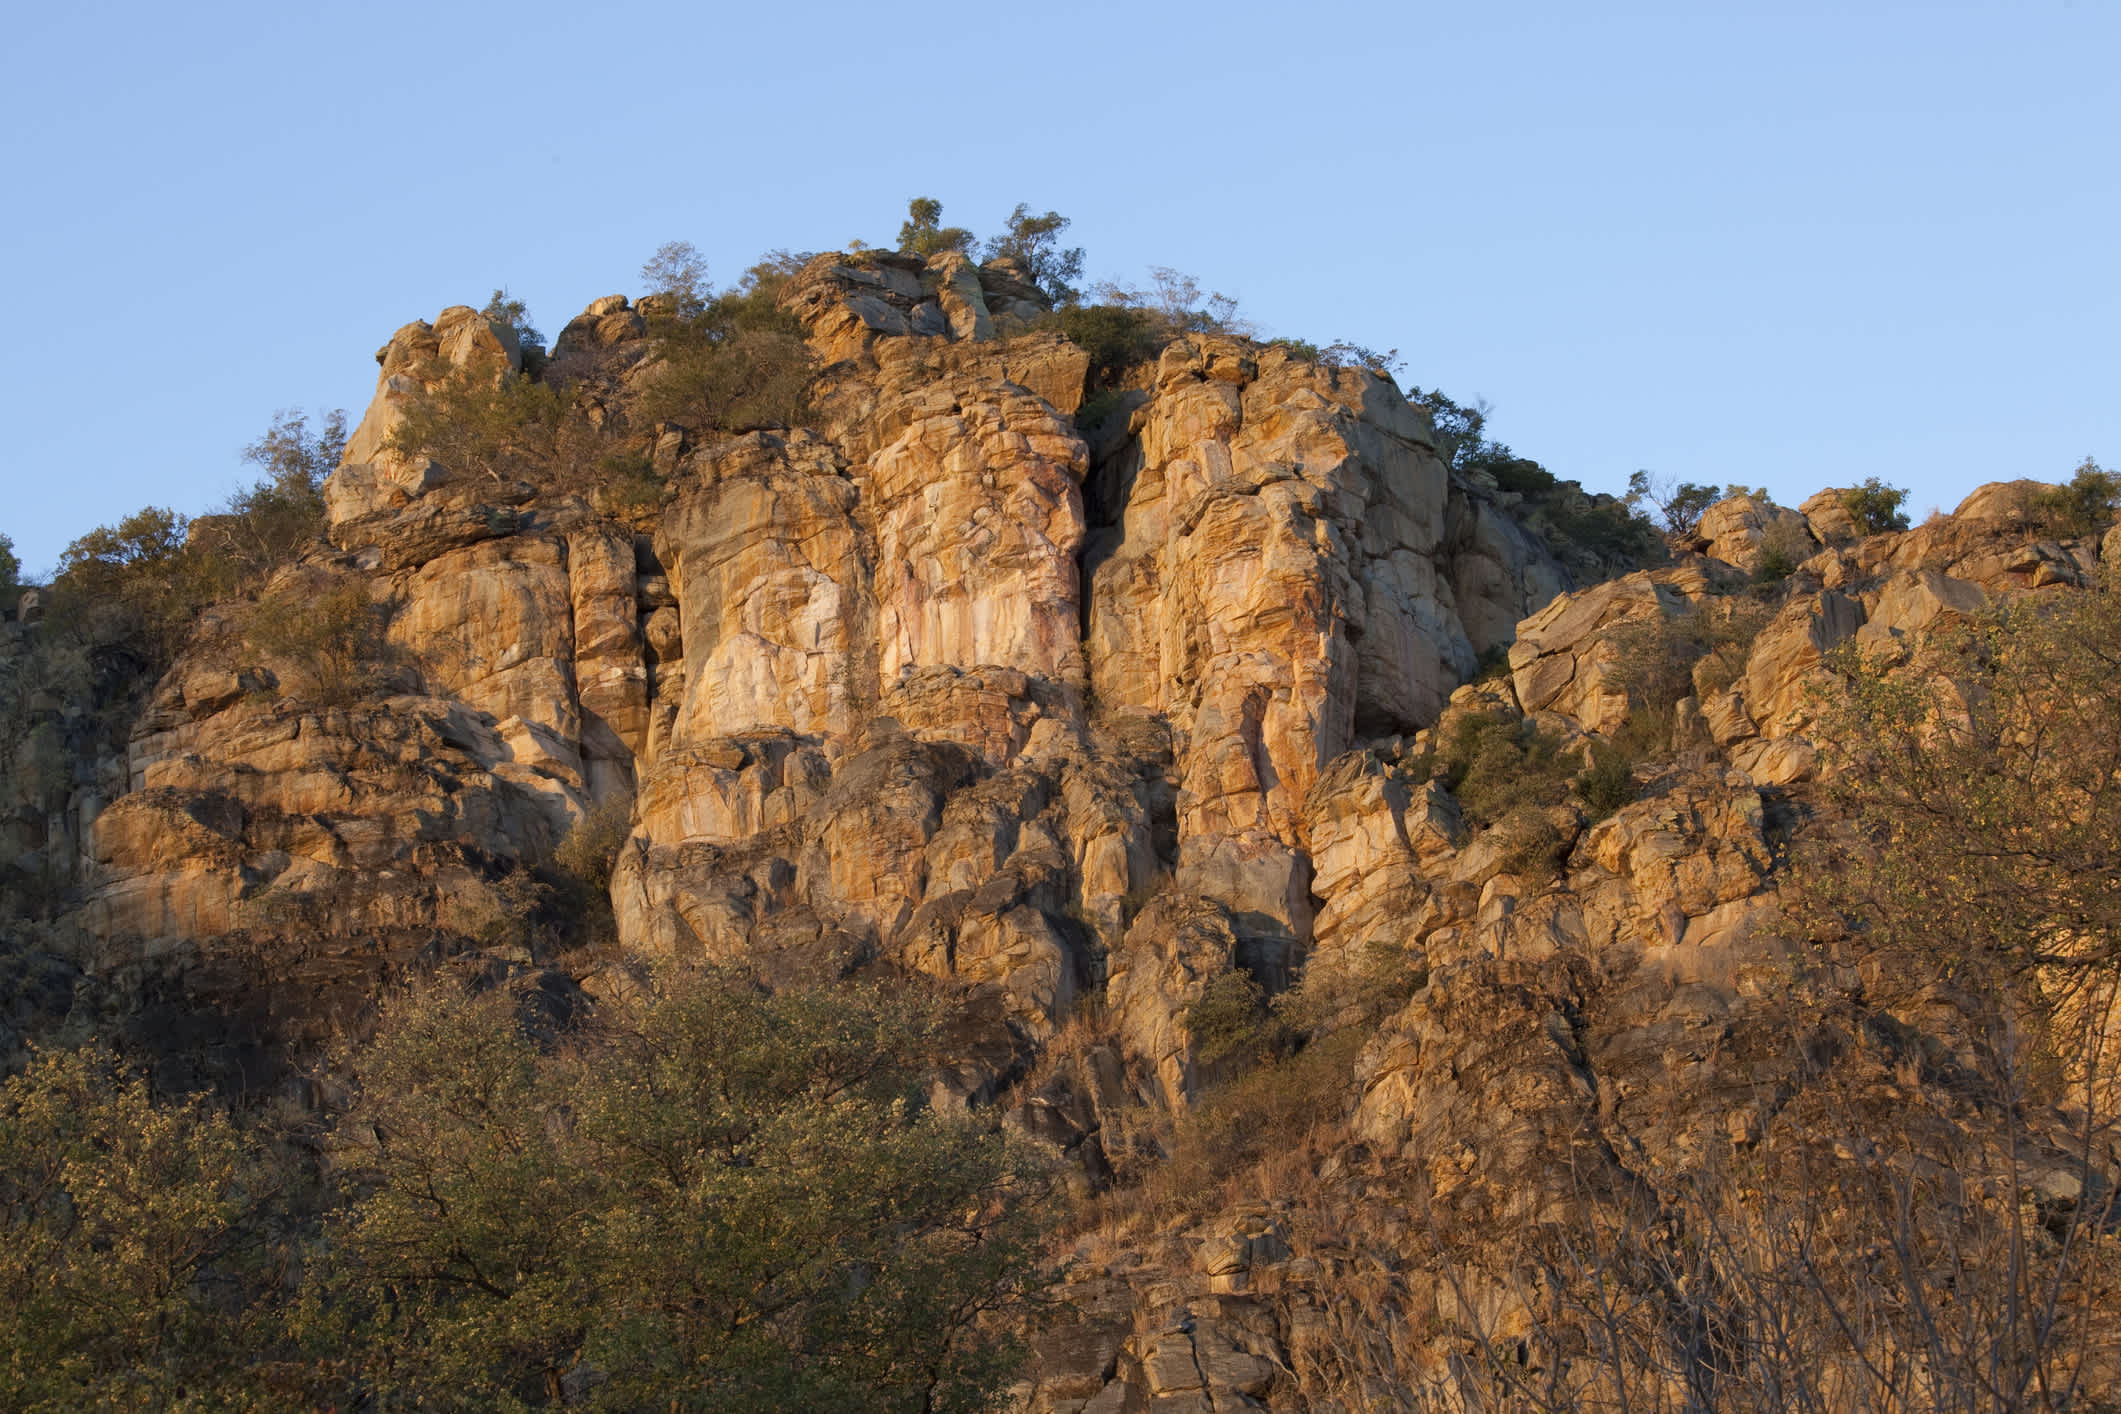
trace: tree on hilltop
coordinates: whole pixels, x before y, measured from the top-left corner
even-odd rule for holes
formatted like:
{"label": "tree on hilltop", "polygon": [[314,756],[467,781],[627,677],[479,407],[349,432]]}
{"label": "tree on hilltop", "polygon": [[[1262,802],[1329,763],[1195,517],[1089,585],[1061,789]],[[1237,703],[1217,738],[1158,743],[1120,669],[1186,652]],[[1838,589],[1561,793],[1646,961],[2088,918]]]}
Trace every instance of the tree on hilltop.
{"label": "tree on hilltop", "polygon": [[662,244],[641,268],[640,276],[647,294],[667,296],[675,300],[678,314],[692,315],[702,311],[713,294],[706,260],[690,242],[674,241]]}
{"label": "tree on hilltop", "polygon": [[984,250],[986,260],[1008,258],[1018,263],[1028,278],[1057,304],[1071,304],[1079,300],[1081,292],[1071,283],[1082,275],[1084,252],[1080,247],[1061,249],[1058,236],[1071,224],[1070,219],[1052,210],[1034,217],[1025,203],[1018,203],[1007,221],[1005,233],[989,239]]}
{"label": "tree on hilltop", "polygon": [[901,226],[898,249],[903,253],[925,257],[948,251],[968,253],[976,242],[972,232],[963,227],[941,227],[942,203],[930,197],[915,197],[909,202],[908,219]]}

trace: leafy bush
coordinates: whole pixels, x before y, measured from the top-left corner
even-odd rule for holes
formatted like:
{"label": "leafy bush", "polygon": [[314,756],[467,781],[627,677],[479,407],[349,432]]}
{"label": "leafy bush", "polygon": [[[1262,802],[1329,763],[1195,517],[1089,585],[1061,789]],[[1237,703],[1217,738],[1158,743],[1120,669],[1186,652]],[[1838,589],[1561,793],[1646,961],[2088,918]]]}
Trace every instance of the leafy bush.
{"label": "leafy bush", "polygon": [[312,585],[295,586],[267,597],[256,606],[245,629],[246,638],[260,650],[297,667],[309,680],[315,700],[324,705],[344,705],[358,696],[362,666],[377,654],[383,641],[382,609],[372,601],[364,584],[348,583],[318,593]]}
{"label": "leafy bush", "polygon": [[1843,504],[1855,522],[1860,533],[1867,535],[1903,531],[1909,528],[1909,518],[1901,508],[1907,497],[1906,489],[1886,485],[1877,477],[1867,478],[1862,486],[1848,490],[1843,495]]}
{"label": "leafy bush", "polygon": [[713,293],[706,261],[690,242],[676,241],[661,245],[640,270],[640,277],[647,294],[668,297],[678,315],[690,317],[702,312]]}
{"label": "leafy bush", "polygon": [[244,1301],[243,1259],[259,1235],[251,1225],[274,1185],[261,1152],[220,1112],[196,1100],[156,1107],[140,1077],[122,1074],[108,1056],[84,1051],[43,1053],[0,1086],[0,1351],[0,1404],[15,1410],[265,1407],[245,1400],[260,1308]]}
{"label": "leafy bush", "polygon": [[573,911],[585,921],[592,941],[609,941],[617,936],[610,898],[611,882],[619,855],[630,833],[632,821],[632,798],[614,797],[592,808],[569,832],[555,851],[554,863],[572,896]]}
{"label": "leafy bush", "polygon": [[2121,501],[2121,477],[2100,467],[2093,459],[2087,457],[2076,470],[2070,482],[2039,495],[2034,506],[2035,513],[2055,534],[2072,535],[2089,534],[2111,521]]}
{"label": "leafy bush", "polygon": [[1632,709],[1663,710],[1690,694],[1708,697],[1728,686],[1743,671],[1753,641],[1770,616],[1767,606],[1749,597],[1715,600],[1681,612],[1663,612],[1624,623],[1612,636],[1618,666],[1608,680],[1627,696]]}
{"label": "leafy bush", "polygon": [[816,364],[796,317],[778,307],[778,295],[792,273],[793,258],[769,259],[752,268],[739,285],[707,302],[696,315],[663,315],[650,320],[658,363],[646,379],[636,416],[646,423],[672,421],[700,430],[734,432],[757,426],[799,424],[807,409],[806,392]]}
{"label": "leafy bush", "polygon": [[1592,820],[1604,819],[1634,799],[1633,762],[1625,752],[1611,745],[1595,744],[1590,748],[1588,765],[1570,782],[1573,792],[1584,804]]}
{"label": "leafy bush", "polygon": [[1271,1057],[1203,1093],[1173,1127],[1168,1157],[1142,1175],[1139,1187],[1114,1192],[1107,1207],[1117,1217],[1131,1208],[1157,1221],[1168,1216],[1207,1214],[1234,1198],[1250,1200],[1288,1196],[1289,1189],[1314,1181],[1319,1160],[1340,1142],[1353,1096],[1350,1077],[1368,1029],[1351,1026],[1316,1038],[1290,1053]]}
{"label": "leafy bush", "polygon": [[1116,383],[1130,368],[1155,360],[1171,336],[1148,310],[1114,304],[1076,305],[1058,310],[1052,317],[1054,325],[1071,341],[1090,355],[1089,379],[1094,386],[1108,387]]}
{"label": "leafy bush", "polygon": [[1264,1024],[1269,1016],[1264,989],[1250,973],[1240,968],[1210,978],[1199,997],[1184,1012],[1183,1023],[1194,1041],[1196,1056],[1209,1065],[1230,1058],[1251,1059],[1268,1038]]}
{"label": "leafy bush", "polygon": [[266,433],[244,449],[244,460],[266,471],[266,478],[233,495],[220,512],[199,518],[191,527],[191,540],[208,553],[230,564],[241,581],[255,582],[289,561],[322,531],[324,517],[323,482],[338,465],[347,438],[346,415],[342,409],[326,413],[313,431],[305,414],[294,410],[277,411]]}
{"label": "leafy bush", "polygon": [[1501,843],[1497,861],[1502,872],[1537,880],[1550,879],[1559,873],[1569,841],[1545,809],[1522,805],[1504,816],[1493,827]]}
{"label": "leafy bush", "polygon": [[1582,567],[1602,574],[1662,558],[1665,549],[1653,526],[1633,509],[1633,502],[1601,494],[1586,493],[1578,482],[1561,480],[1536,461],[1518,456],[1509,446],[1487,436],[1490,407],[1483,401],[1462,405],[1441,390],[1412,387],[1407,400],[1428,415],[1440,454],[1455,472],[1491,478],[1498,490],[1522,496],[1527,504],[1526,521],[1566,560],[1588,555],[1596,563]]}
{"label": "leafy bush", "polygon": [[2121,815],[2121,702],[2111,687],[2121,656],[2121,588],[2111,571],[2098,589],[2021,600],[1959,633],[1934,636],[1913,668],[1894,672],[1846,644],[1833,660],[1846,684],[1814,737],[1837,767],[1833,794],[1858,822],[1875,852],[1842,868],[1824,869],[1812,886],[1841,916],[1860,922],[1867,946],[1917,960],[1914,976],[1933,976],[1941,963],[1956,977],[1977,966],[1986,974],[2047,975],[2032,999],[2048,1007],[2077,994],[2086,983],[2121,984]]}
{"label": "leafy bush", "polygon": [[1253,327],[1238,316],[1238,300],[1220,292],[1204,293],[1195,277],[1170,267],[1150,266],[1150,285],[1146,288],[1123,286],[1111,281],[1101,282],[1094,291],[1101,303],[1146,312],[1161,329],[1165,341],[1188,334],[1250,335]]}
{"label": "leafy bush", "polygon": [[1384,377],[1394,377],[1404,370],[1405,362],[1396,348],[1382,351],[1348,341],[1336,341],[1322,347],[1313,342],[1285,337],[1278,337],[1265,342],[1268,348],[1281,348],[1292,357],[1328,368],[1364,368]]}
{"label": "leafy bush", "polygon": [[1565,800],[1572,764],[1561,755],[1559,739],[1538,730],[1531,721],[1494,713],[1464,715],[1453,720],[1447,728],[1439,755],[1445,785],[1455,793],[1471,823],[1493,825],[1520,809],[1556,805]]}
{"label": "leafy bush", "polygon": [[189,518],[167,508],[150,506],[113,525],[100,527],[74,540],[63,553],[53,587],[52,626],[83,639],[136,645],[144,656],[143,670],[154,674],[174,656],[199,605],[230,587],[232,576],[227,567],[188,546]]}
{"label": "leafy bush", "polygon": [[537,484],[563,481],[593,455],[599,440],[593,427],[573,409],[561,389],[527,374],[459,368],[437,362],[417,371],[427,390],[407,403],[401,423],[390,433],[389,448],[404,457],[431,457],[454,473],[482,475],[499,484],[521,479]]}
{"label": "leafy bush", "polygon": [[1577,547],[1600,559],[1609,569],[1657,562],[1666,554],[1663,541],[1647,518],[1635,511],[1625,500],[1602,493],[1585,493],[1577,482],[1562,481],[1549,492],[1530,492],[1538,518],[1553,527],[1548,542],[1564,553]]}
{"label": "leafy bush", "polygon": [[350,1202],[327,1256],[306,1334],[320,1351],[355,1350],[359,1382],[381,1397],[429,1408],[483,1409],[558,1400],[588,1408],[971,1410],[989,1407],[1018,1354],[975,1323],[1017,1301],[1034,1275],[1037,1168],[989,1125],[918,1104],[920,1068],[939,1016],[915,996],[859,987],[765,993],[734,977],[670,978],[635,1008],[617,1004],[564,1052],[541,1050],[525,1033],[503,988],[466,1000],[427,992],[391,1005],[371,1049],[352,1058],[361,1089],[349,1130],[374,1142],[350,1154]]}
{"label": "leafy bush", "polygon": [[1777,520],[1763,534],[1753,572],[1755,583],[1773,584],[1787,578],[1816,548],[1801,521]]}
{"label": "leafy bush", "polygon": [[509,328],[516,334],[520,349],[526,352],[542,348],[545,342],[543,335],[530,321],[526,304],[522,299],[511,297],[506,288],[496,288],[480,312],[489,322]]}
{"label": "leafy bush", "polygon": [[624,517],[654,511],[661,506],[665,484],[655,471],[652,459],[640,451],[622,450],[603,455],[597,462],[598,507],[608,513]]}

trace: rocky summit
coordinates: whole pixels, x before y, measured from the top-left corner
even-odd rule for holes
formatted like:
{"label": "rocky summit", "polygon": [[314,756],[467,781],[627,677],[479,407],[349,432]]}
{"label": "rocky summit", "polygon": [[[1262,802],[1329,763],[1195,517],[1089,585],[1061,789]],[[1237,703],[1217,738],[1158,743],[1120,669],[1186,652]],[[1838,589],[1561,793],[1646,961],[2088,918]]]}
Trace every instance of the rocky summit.
{"label": "rocky summit", "polygon": [[[2110,1169],[2092,1091],[2065,1077],[1995,1106],[1970,1088],[1992,1015],[1954,992],[1955,965],[1861,958],[1809,874],[1879,847],[1849,783],[1848,683],[1937,681],[1931,650],[2033,605],[2100,601],[2121,544],[2109,508],[2071,522],[2044,484],[2004,481],[1918,526],[1870,523],[1841,489],[1791,508],[1732,494],[1663,537],[1599,538],[1626,507],[1482,464],[1379,367],[1208,327],[1172,328],[1116,358],[1012,262],[858,250],[793,263],[754,299],[805,359],[800,417],[692,415],[666,397],[685,365],[674,296],[598,298],[543,348],[504,315],[455,306],[389,337],[375,395],[322,488],[322,530],[255,587],[203,607],[134,694],[32,702],[7,764],[11,990],[0,1036],[19,1070],[33,1041],[92,1033],[152,1062],[168,1090],[251,1094],[324,1117],[331,1047],[373,1024],[379,997],[436,970],[537,996],[557,1034],[670,968],[743,974],[771,992],[925,977],[949,1000],[927,1061],[925,1105],[979,1116],[1044,1155],[1061,1195],[1009,1400],[1026,1411],[1786,1407],[1758,1389],[1774,1359],[1839,1372],[1814,1408],[1923,1408],[1871,1396],[1946,1353],[1760,1326],[1753,1275],[1836,1291],[1855,1171],[1916,1202],[1949,1171],[1971,1188],[2007,1132],[2021,1179],[1998,1202],[2099,1250]],[[521,389],[536,438],[434,431],[494,388]],[[1875,1126],[1920,1110],[1961,1157],[1895,1170]],[[2071,1326],[2083,1391],[2115,1378],[2113,1323]],[[1802,1232],[1769,1199],[1804,1162],[1827,1199]],[[0,647],[19,666],[56,630],[32,594]],[[579,907],[553,881],[599,831],[609,846]],[[2055,1305],[2103,1313],[2095,1279],[2062,1262]],[[306,605],[313,633],[261,632],[257,614]],[[1863,1261],[1914,1266],[1888,1221]]]}

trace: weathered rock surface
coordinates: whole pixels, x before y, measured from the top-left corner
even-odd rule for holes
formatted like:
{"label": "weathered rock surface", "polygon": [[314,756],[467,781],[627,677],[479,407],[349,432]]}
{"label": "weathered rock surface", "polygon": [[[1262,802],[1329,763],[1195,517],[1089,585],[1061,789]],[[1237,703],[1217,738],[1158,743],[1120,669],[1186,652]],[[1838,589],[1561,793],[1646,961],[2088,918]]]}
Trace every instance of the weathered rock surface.
{"label": "weathered rock surface", "polygon": [[[1904,533],[1862,537],[1834,492],[1793,511],[1735,497],[1703,517],[1705,554],[1581,587],[1503,495],[1448,470],[1427,423],[1388,380],[1229,337],[1186,336],[1100,394],[1101,418],[1080,428],[1091,358],[1040,321],[1043,298],[1010,267],[866,252],[813,260],[785,294],[820,360],[813,425],[716,437],[676,425],[634,429],[629,447],[659,483],[629,510],[586,490],[475,482],[388,449],[407,402],[444,369],[520,369],[512,336],[462,307],[392,336],[375,400],[329,486],[330,538],[298,567],[307,584],[361,586],[388,624],[356,693],[339,701],[246,644],[239,610],[205,619],[133,728],[129,753],[14,811],[6,844],[70,897],[64,917],[89,971],[152,966],[238,1011],[258,992],[281,1037],[313,1038],[408,962],[470,949],[525,967],[562,957],[593,992],[629,959],[747,968],[771,986],[894,968],[955,987],[980,1044],[935,1082],[939,1098],[1004,1105],[1010,1121],[1072,1159],[1087,1186],[1129,1181],[1170,1151],[1171,1123],[1241,1067],[1204,1043],[1202,1003],[1305,985],[1328,1015],[1376,1028],[1345,1069],[1346,1127],[1331,1155],[1292,1149],[1302,1196],[1212,1203],[1084,1269],[1080,1325],[1043,1338],[1030,1409],[1348,1408],[1367,1377],[1346,1362],[1376,1301],[1438,1331],[1482,1301],[1505,1328],[1517,1308],[1501,1284],[1452,1290],[1424,1260],[1406,1184],[1465,1230],[1522,1230],[1576,1200],[1583,1173],[1611,1187],[1750,1119],[1750,1084],[1804,1085],[1769,1063],[1785,947],[1776,934],[1788,841],[1819,809],[1815,695],[1844,643],[1889,657],[2016,594],[2089,583],[2113,537],[2054,538],[2028,517],[2022,484],[1983,488],[1953,515]],[[1516,722],[1553,746],[1554,789],[1493,822],[1466,807],[1439,757],[1454,719]],[[567,323],[551,354],[613,428],[651,338],[641,310],[614,295]],[[570,830],[623,818],[609,890],[616,938],[588,948],[545,927],[541,889]],[[1568,782],[1643,727],[1647,705],[1664,735],[1597,814]],[[72,767],[56,729],[16,750],[15,778]],[[1749,583],[1767,548],[1803,561],[1777,586]],[[1407,1358],[1431,1373],[1459,1356],[1433,1342]],[[1509,674],[1470,684],[1482,657],[1506,648]]]}

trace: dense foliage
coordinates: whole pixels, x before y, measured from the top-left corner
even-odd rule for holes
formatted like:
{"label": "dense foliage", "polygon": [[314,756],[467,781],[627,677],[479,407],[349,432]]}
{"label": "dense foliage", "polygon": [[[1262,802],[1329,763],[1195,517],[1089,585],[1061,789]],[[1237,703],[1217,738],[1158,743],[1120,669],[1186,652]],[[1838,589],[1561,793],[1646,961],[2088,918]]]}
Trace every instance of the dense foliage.
{"label": "dense foliage", "polygon": [[1849,648],[1841,658],[1849,686],[1830,736],[1841,764],[1834,789],[1870,847],[1825,876],[1834,906],[1876,948],[1957,974],[1972,970],[2014,977],[2049,999],[2121,977],[2121,745],[2121,702],[2109,686],[2121,675],[2121,600],[2112,581],[2096,591],[2062,591],[2020,600],[2004,612],[1926,645],[1920,671]]}
{"label": "dense foliage", "polygon": [[1873,476],[1857,487],[1843,493],[1843,502],[1861,534],[1871,535],[1908,529],[1909,520],[1902,508],[1908,493],[1902,488],[1890,486]]}
{"label": "dense foliage", "polygon": [[917,197],[910,200],[908,219],[902,224],[897,248],[903,253],[925,257],[946,252],[969,252],[976,241],[972,232],[964,227],[941,227],[942,203],[930,197]]}
{"label": "dense foliage", "polygon": [[389,1005],[374,1039],[339,1058],[352,1095],[325,1140],[335,1162],[307,1179],[337,1196],[323,1223],[289,1195],[293,1164],[201,1100],[153,1104],[144,1085],[91,1053],[51,1053],[0,1089],[0,1403],[11,1409],[337,1407],[975,1410],[988,1407],[1019,1353],[995,1320],[1028,1299],[1044,1175],[988,1122],[925,1105],[919,1091],[938,1015],[918,994],[859,987],[767,994],[734,977],[671,975],[646,996],[567,1023],[501,986],[470,996],[438,983]]}
{"label": "dense foliage", "polygon": [[277,1180],[259,1148],[223,1114],[194,1101],[154,1105],[142,1080],[119,1072],[107,1057],[87,1051],[52,1053],[0,1086],[0,1405],[22,1411],[255,1407],[254,1343],[269,1317],[263,1298],[270,1284],[257,1262],[265,1205]]}
{"label": "dense foliage", "polygon": [[650,320],[657,362],[645,382],[635,417],[639,423],[675,422],[702,431],[735,432],[758,426],[787,426],[800,424],[807,406],[807,391],[816,363],[795,317],[778,306],[778,295],[798,266],[796,258],[783,255],[754,265],[734,288],[702,301],[693,313],[681,302]]}

